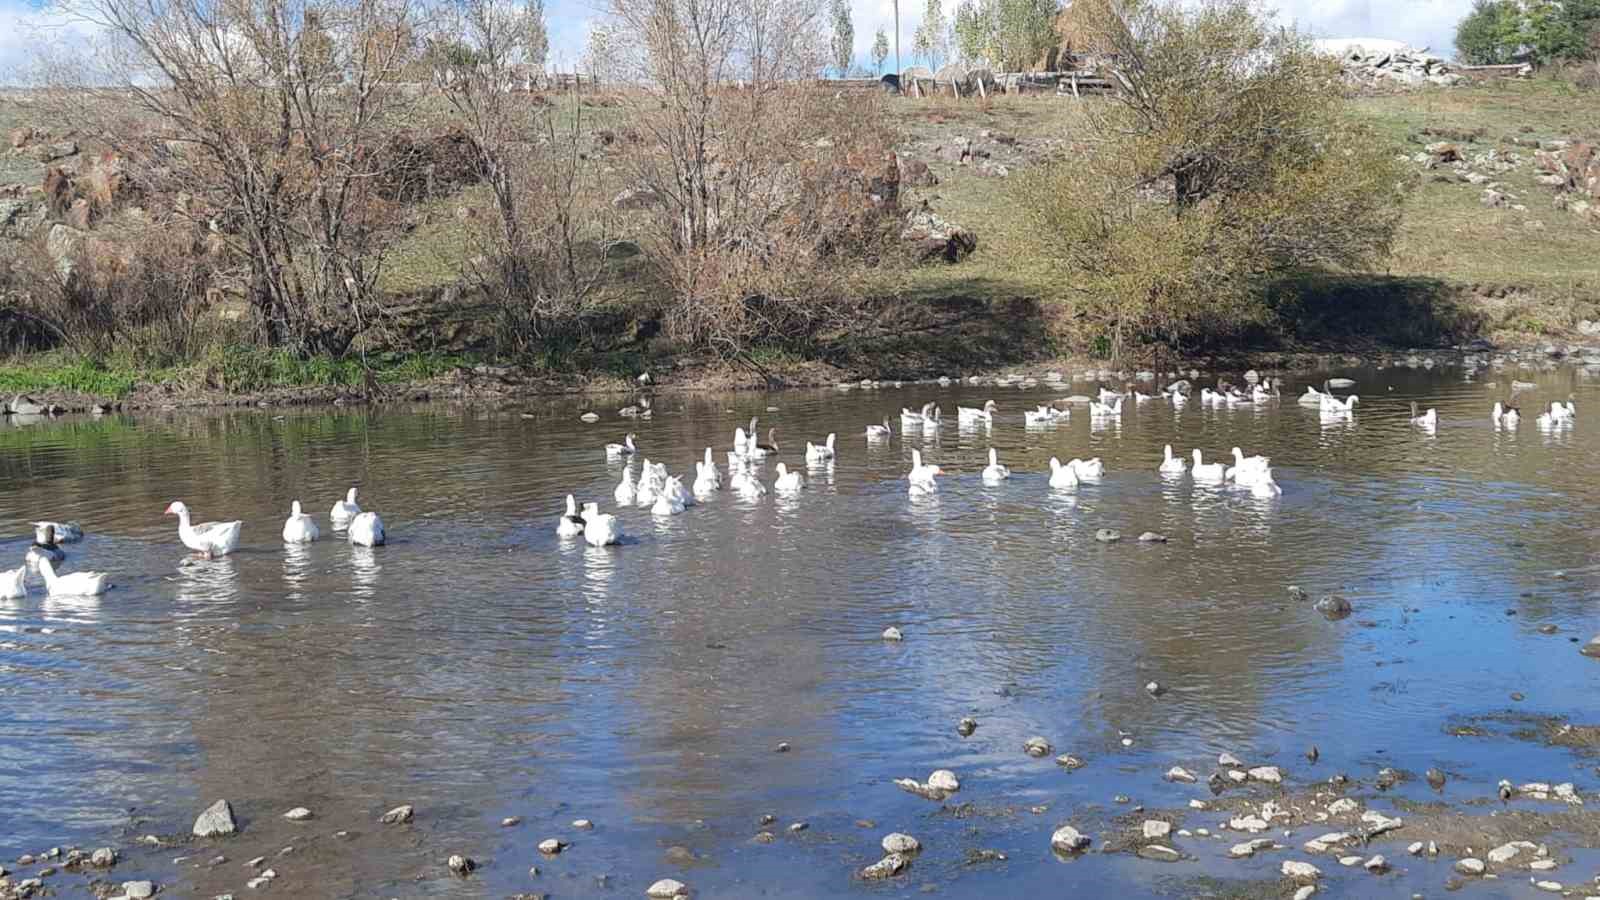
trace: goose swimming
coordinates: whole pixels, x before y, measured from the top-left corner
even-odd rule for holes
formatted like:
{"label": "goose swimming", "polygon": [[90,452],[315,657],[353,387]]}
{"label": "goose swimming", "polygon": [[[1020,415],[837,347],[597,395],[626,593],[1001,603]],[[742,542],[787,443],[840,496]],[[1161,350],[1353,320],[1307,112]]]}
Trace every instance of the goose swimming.
{"label": "goose swimming", "polygon": [[367,547],[374,547],[383,546],[386,542],[386,533],[384,525],[379,515],[372,511],[364,511],[351,521],[348,531],[348,538],[351,544]]}
{"label": "goose swimming", "polygon": [[1324,397],[1331,397],[1331,390],[1325,381],[1324,387],[1325,391],[1319,391],[1314,387],[1307,384],[1305,392],[1299,397],[1297,401],[1300,405],[1320,407]]}
{"label": "goose swimming", "polygon": [[998,463],[997,449],[992,447],[989,450],[989,465],[980,473],[983,483],[993,485],[1010,478],[1010,469]]}
{"label": "goose swimming", "polygon": [[334,503],[330,510],[330,520],[335,529],[343,527],[360,514],[361,509],[357,502],[357,487],[351,487],[348,491],[345,499]]}
{"label": "goose swimming", "polygon": [[670,477],[665,488],[659,492],[654,503],[651,507],[651,513],[655,516],[665,517],[677,515],[683,513],[687,507],[682,498],[673,488],[675,482],[678,490],[682,490],[682,486],[676,477]]}
{"label": "goose swimming", "polygon": [[559,518],[557,535],[564,538],[576,537],[584,534],[585,521],[578,513],[578,509],[573,494],[568,494],[566,500],[566,513]]}
{"label": "goose swimming", "polygon": [[189,508],[181,501],[174,501],[166,508],[165,515],[175,515],[179,521],[179,536],[185,546],[209,558],[213,558],[226,555],[237,547],[242,526],[242,521],[212,522],[191,525]]}
{"label": "goose swimming", "polygon": [[1184,460],[1173,455],[1172,445],[1168,444],[1164,448],[1164,458],[1157,471],[1163,475],[1183,475],[1187,468]]}
{"label": "goose swimming", "polygon": [[582,514],[585,522],[584,537],[588,544],[599,547],[617,544],[624,537],[615,515],[599,513],[598,503],[585,503]]}
{"label": "goose swimming", "polygon": [[1202,451],[1196,447],[1193,451],[1193,464],[1191,468],[1191,476],[1197,481],[1213,483],[1220,483],[1226,478],[1226,467],[1223,463],[1217,462],[1208,464],[1203,462]]}
{"label": "goose swimming", "polygon": [[1520,411],[1516,406],[1504,405],[1498,401],[1494,404],[1491,414],[1492,421],[1497,428],[1503,428],[1509,430],[1515,430],[1520,421]]}
{"label": "goose swimming", "polygon": [[1411,414],[1409,420],[1410,425],[1432,430],[1437,424],[1437,412],[1435,408],[1430,408],[1424,413],[1419,411],[1419,406],[1415,401],[1411,401],[1410,406]]}
{"label": "goose swimming", "polygon": [[27,589],[26,578],[29,568],[25,565],[13,570],[0,571],[0,600],[20,599],[27,596]]}
{"label": "goose swimming", "polygon": [[939,466],[930,464],[924,464],[920,450],[912,450],[912,467],[907,476],[912,492],[932,493],[938,490],[936,477],[943,472]]}
{"label": "goose swimming", "polygon": [[830,433],[823,444],[813,444],[807,441],[806,448],[806,458],[809,463],[821,463],[833,460],[835,456],[835,446],[836,434]]}
{"label": "goose swimming", "polygon": [[76,521],[58,522],[41,521],[34,523],[36,530],[41,526],[47,525],[53,527],[55,542],[59,544],[77,543],[83,539],[84,533],[80,524]]}
{"label": "goose swimming", "polygon": [[892,430],[890,426],[890,419],[886,416],[879,425],[870,425],[866,427],[865,436],[870,440],[881,440],[886,439],[892,436]]}
{"label": "goose swimming", "polygon": [[608,458],[617,458],[635,454],[637,450],[634,440],[636,435],[628,432],[622,443],[610,443],[606,445],[605,451]]}
{"label": "goose swimming", "polygon": [[778,454],[779,447],[776,437],[777,427],[768,428],[768,441],[764,443],[758,443],[755,435],[754,424],[755,420],[752,420],[752,425],[747,452],[747,456],[753,459],[764,459],[765,457]]}
{"label": "goose swimming", "polygon": [[39,570],[44,579],[48,596],[84,597],[97,596],[105,593],[110,586],[107,573],[99,572],[78,572],[58,576],[51,561],[47,559],[40,559]]}
{"label": "goose swimming", "polygon": [[1352,394],[1342,399],[1324,393],[1321,402],[1320,409],[1323,413],[1333,415],[1350,415],[1353,411],[1354,406],[1359,402],[1359,396]]}
{"label": "goose swimming", "polygon": [[296,500],[291,503],[291,511],[283,526],[282,537],[285,543],[308,543],[316,541],[320,535],[319,529],[312,517],[303,513],[300,501]]}
{"label": "goose swimming", "polygon": [[621,480],[614,490],[614,500],[619,505],[632,505],[637,499],[637,488],[632,468],[624,468]]}
{"label": "goose swimming", "polygon": [[997,403],[991,399],[986,401],[982,408],[973,408],[957,406],[958,424],[965,425],[992,424],[995,412],[998,408]]}
{"label": "goose swimming", "polygon": [[901,419],[903,428],[921,425],[926,419],[931,418],[935,407],[934,402],[928,402],[923,405],[920,412],[914,411],[907,408],[901,408]]}
{"label": "goose swimming", "polygon": [[1097,481],[1102,478],[1104,471],[1104,465],[1100,458],[1096,457],[1087,460],[1073,459],[1069,463],[1078,479],[1082,481]]}
{"label": "goose swimming", "polygon": [[1090,413],[1092,417],[1103,418],[1111,418],[1120,417],[1122,409],[1122,397],[1118,394],[1108,402],[1102,402],[1098,400],[1090,400]]}
{"label": "goose swimming", "polygon": [[1045,404],[1037,407],[1037,409],[1024,411],[1024,421],[1026,426],[1052,425],[1069,418],[1070,412],[1058,409],[1052,405]]}
{"label": "goose swimming", "polygon": [[1075,489],[1078,485],[1079,481],[1074,463],[1078,460],[1073,460],[1067,464],[1062,464],[1058,458],[1052,457],[1049,462],[1051,471],[1049,486],[1053,489]]}
{"label": "goose swimming", "polygon": [[66,558],[66,553],[56,544],[56,536],[53,524],[49,523],[36,524],[34,540],[25,553],[25,562],[36,567],[41,560],[47,560],[53,563],[62,563]]}
{"label": "goose swimming", "polygon": [[733,491],[745,497],[756,498],[763,496],[767,493],[767,488],[755,476],[749,469],[741,469],[732,475],[731,486]]}
{"label": "goose swimming", "polygon": [[773,486],[776,493],[784,495],[792,495],[798,493],[804,487],[804,479],[799,471],[789,471],[786,464],[779,462],[776,468],[777,477]]}

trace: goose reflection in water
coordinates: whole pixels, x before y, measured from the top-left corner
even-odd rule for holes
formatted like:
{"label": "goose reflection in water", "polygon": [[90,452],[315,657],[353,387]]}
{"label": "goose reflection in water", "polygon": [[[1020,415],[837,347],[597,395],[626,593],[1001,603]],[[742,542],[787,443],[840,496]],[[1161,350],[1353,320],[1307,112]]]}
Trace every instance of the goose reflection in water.
{"label": "goose reflection in water", "polygon": [[351,544],[349,559],[352,585],[351,596],[359,600],[371,600],[375,596],[377,583],[382,567],[378,560],[378,553],[374,548]]}
{"label": "goose reflection in water", "polygon": [[289,590],[290,599],[304,599],[304,596],[299,589],[312,573],[312,543],[290,543],[284,545],[283,568],[284,581]]}
{"label": "goose reflection in water", "polygon": [[207,608],[231,602],[239,593],[237,565],[233,557],[224,556],[213,559],[187,558],[179,565],[175,578],[179,586],[174,600],[174,615],[181,618],[197,615]]}

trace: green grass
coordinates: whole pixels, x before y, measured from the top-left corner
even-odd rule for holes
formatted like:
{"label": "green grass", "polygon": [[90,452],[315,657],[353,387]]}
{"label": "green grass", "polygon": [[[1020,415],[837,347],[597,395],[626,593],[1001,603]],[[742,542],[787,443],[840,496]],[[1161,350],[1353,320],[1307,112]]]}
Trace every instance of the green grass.
{"label": "green grass", "polygon": [[63,353],[48,353],[10,360],[0,364],[0,393],[7,394],[64,391],[116,399],[127,396],[146,375],[129,369],[112,368]]}

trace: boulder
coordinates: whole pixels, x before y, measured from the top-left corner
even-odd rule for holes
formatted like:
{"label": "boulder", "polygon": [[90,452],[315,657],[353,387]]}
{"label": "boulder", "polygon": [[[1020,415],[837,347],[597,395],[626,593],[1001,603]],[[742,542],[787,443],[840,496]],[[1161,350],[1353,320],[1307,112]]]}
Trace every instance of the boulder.
{"label": "boulder", "polygon": [[926,164],[918,160],[898,155],[897,162],[900,182],[903,186],[920,187],[927,187],[936,186],[939,182],[938,178]]}
{"label": "boulder", "polygon": [[613,198],[612,205],[616,210],[634,210],[650,208],[661,205],[663,199],[653,189],[642,187],[636,188],[624,189]]}
{"label": "boulder", "polygon": [[1071,853],[1082,851],[1090,845],[1091,839],[1071,826],[1063,826],[1054,832],[1051,839],[1051,847],[1060,852]]}
{"label": "boulder", "polygon": [[60,142],[39,144],[29,151],[29,155],[36,161],[40,163],[50,163],[77,154],[79,149],[77,143],[69,140]]}
{"label": "boulder", "polygon": [[41,229],[47,218],[47,211],[45,205],[37,199],[0,199],[0,239],[25,240],[30,238]]}
{"label": "boulder", "polygon": [[975,251],[978,241],[976,234],[960,226],[942,219],[925,208],[909,213],[901,233],[901,240],[912,244],[917,260],[925,262],[939,260],[947,262],[958,262]]}
{"label": "boulder", "polygon": [[[194,836],[202,838],[231,835],[238,831],[231,806],[227,800],[223,799],[217,801],[200,814],[193,825],[192,832]],[[57,230],[53,229],[50,237],[54,239]]]}
{"label": "boulder", "polygon": [[26,146],[30,141],[34,139],[35,133],[31,127],[23,126],[12,130],[9,134],[9,140],[10,146],[14,149],[20,149]]}
{"label": "boulder", "polygon": [[55,264],[58,276],[64,283],[70,281],[76,271],[77,258],[84,244],[84,233],[63,224],[55,224],[50,229],[46,238],[46,252]]}

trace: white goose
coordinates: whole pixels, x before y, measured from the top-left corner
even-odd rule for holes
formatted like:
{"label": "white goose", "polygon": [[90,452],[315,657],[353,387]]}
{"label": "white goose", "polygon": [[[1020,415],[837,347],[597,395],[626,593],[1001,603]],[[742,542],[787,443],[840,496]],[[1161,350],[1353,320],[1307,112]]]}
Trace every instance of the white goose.
{"label": "white goose", "polygon": [[181,501],[174,501],[166,508],[165,515],[176,515],[179,520],[179,536],[185,546],[209,558],[213,558],[226,555],[237,547],[242,526],[241,521],[203,523],[191,526],[189,508]]}
{"label": "white goose", "polygon": [[1536,424],[1542,429],[1550,429],[1555,427],[1571,425],[1575,417],[1575,405],[1570,402],[1553,401],[1546,412],[1540,413],[1536,418]]}
{"label": "white goose", "polygon": [[1411,413],[1409,420],[1411,425],[1430,430],[1437,426],[1437,412],[1435,408],[1431,408],[1425,412],[1419,412],[1419,405],[1413,400],[1410,405]]}
{"label": "white goose", "polygon": [[799,471],[790,472],[784,463],[779,462],[776,468],[777,477],[773,487],[775,492],[781,495],[794,495],[801,491],[804,486],[804,479]]}
{"label": "white goose", "polygon": [[653,504],[664,486],[666,477],[664,467],[659,468],[646,458],[642,463],[635,494],[635,505],[647,508]]}
{"label": "white goose", "polygon": [[36,567],[42,559],[58,564],[66,560],[66,554],[57,544],[57,537],[52,523],[36,523],[34,540],[25,553],[25,562]]}
{"label": "white goose", "polygon": [[807,441],[806,448],[806,458],[808,463],[823,463],[835,459],[835,446],[836,434],[830,433],[823,444],[813,444]]}
{"label": "white goose", "polygon": [[1035,426],[1052,425],[1069,418],[1070,412],[1058,409],[1052,405],[1046,404],[1037,407],[1037,409],[1024,411],[1024,421],[1026,426]]}
{"label": "white goose", "polygon": [[922,418],[921,427],[924,435],[928,435],[937,434],[941,427],[942,423],[942,411],[937,405],[933,405],[931,414]]}
{"label": "white goose", "polygon": [[586,503],[583,507],[583,517],[585,522],[584,537],[588,544],[599,547],[617,544],[624,537],[615,515],[599,513],[598,503]]}
{"label": "white goose", "polygon": [[746,461],[746,456],[749,444],[749,440],[743,426],[736,427],[733,442],[733,448],[727,452],[727,458],[730,469],[736,466],[741,465]]}
{"label": "white goose", "polygon": [[1124,396],[1124,394],[1110,390],[1102,386],[1098,388],[1096,399],[1101,403],[1109,405],[1115,402],[1119,402]]}
{"label": "white goose", "polygon": [[41,521],[34,523],[36,529],[47,525],[54,529],[55,542],[59,544],[75,543],[83,539],[84,533],[80,524],[76,521],[58,522]]}
{"label": "white goose", "polygon": [[751,470],[742,468],[733,474],[731,481],[731,489],[745,498],[758,498],[767,494],[767,488],[756,477]]}
{"label": "white goose", "polygon": [[628,433],[622,443],[610,443],[606,445],[605,450],[608,458],[618,458],[635,454],[637,450],[634,441],[635,433]]}
{"label": "white goose", "polygon": [[20,599],[27,596],[26,578],[29,568],[25,565],[13,570],[0,571],[0,600]]}
{"label": "white goose", "polygon": [[982,408],[957,407],[959,425],[991,425],[998,406],[992,399],[985,402]]}
{"label": "white goose", "polygon": [[291,511],[283,526],[282,533],[283,540],[287,543],[308,543],[316,541],[320,536],[320,531],[317,525],[310,516],[303,513],[300,501],[296,500],[291,503]]}
{"label": "white goose", "polygon": [[374,547],[383,546],[386,542],[386,532],[382,520],[376,512],[364,511],[351,521],[348,531],[348,538],[351,544],[366,547]]}
{"label": "white goose", "polygon": [[913,449],[912,454],[912,467],[907,476],[911,491],[915,493],[933,493],[938,491],[936,476],[942,474],[942,470],[938,465],[924,464],[920,451]]}
{"label": "white goose", "polygon": [[1058,458],[1052,457],[1050,461],[1051,474],[1049,480],[1049,486],[1053,489],[1073,489],[1077,487],[1079,482],[1074,465],[1070,464],[1062,464]]}
{"label": "white goose", "polygon": [[775,426],[768,429],[768,443],[759,443],[755,433],[755,420],[753,419],[747,447],[747,457],[758,460],[777,455],[779,448],[776,436],[778,430]]}
{"label": "white goose", "polygon": [[1321,407],[1323,399],[1332,395],[1318,390],[1312,386],[1307,385],[1304,393],[1300,395],[1297,401],[1299,405],[1317,407]]}
{"label": "white goose", "polygon": [[1497,428],[1504,428],[1508,430],[1514,430],[1520,422],[1520,412],[1516,406],[1504,406],[1501,402],[1497,401],[1492,409],[1491,418]]}
{"label": "white goose", "polygon": [[103,594],[109,589],[108,574],[100,572],[78,572],[58,576],[55,572],[53,564],[46,559],[39,562],[39,570],[45,582],[48,595],[52,597],[82,597],[97,596]]}
{"label": "white goose", "polygon": [[682,486],[676,477],[670,477],[667,483],[666,489],[659,492],[654,503],[651,507],[652,515],[660,517],[669,517],[683,513],[686,509],[686,505],[678,494],[672,489],[675,482],[678,490],[682,490]]}
{"label": "white goose", "polygon": [[1320,409],[1323,414],[1347,416],[1353,413],[1354,406],[1359,402],[1359,396],[1352,394],[1342,399],[1324,393],[1321,403]]}
{"label": "white goose", "polygon": [[566,513],[560,517],[557,531],[558,537],[570,538],[582,535],[585,527],[585,521],[578,513],[578,509],[573,494],[568,494],[566,500]]}
{"label": "white goose", "polygon": [[932,401],[923,405],[920,412],[914,411],[907,408],[901,408],[901,420],[903,429],[919,426],[927,419],[931,417],[935,405]]}
{"label": "white goose", "polygon": [[357,487],[351,487],[348,491],[345,499],[334,503],[330,510],[330,520],[335,530],[344,527],[360,513],[361,509],[357,503]]}
{"label": "white goose", "polygon": [[1227,474],[1228,478],[1237,480],[1236,476],[1248,478],[1257,473],[1267,470],[1270,464],[1270,458],[1259,455],[1246,457],[1241,448],[1235,446],[1231,451],[1234,458],[1234,466],[1230,468]]}
{"label": "white goose", "polygon": [[715,465],[712,449],[706,446],[704,453],[702,466],[697,467],[697,481],[703,476],[710,481],[713,489],[720,489],[722,485],[722,478],[720,470]]}
{"label": "white goose", "polygon": [[1191,469],[1191,475],[1197,481],[1220,483],[1225,479],[1226,467],[1223,463],[1217,462],[1208,464],[1203,462],[1202,451],[1196,447],[1193,451],[1193,465]]}
{"label": "white goose", "polygon": [[1072,459],[1069,464],[1080,481],[1097,481],[1101,479],[1104,473],[1104,465],[1099,457],[1086,460]]}
{"label": "white goose", "polygon": [[1253,478],[1247,486],[1256,497],[1275,497],[1282,495],[1282,490],[1273,477],[1271,468],[1267,468]]}
{"label": "white goose", "polygon": [[868,425],[865,431],[865,435],[868,440],[885,440],[892,436],[892,431],[889,418],[886,416],[879,425]]}
{"label": "white goose", "polygon": [[[664,479],[661,494],[668,497],[671,501],[686,508],[694,506],[696,502],[692,493],[685,486],[681,478],[677,476],[671,476]],[[663,474],[665,470],[663,465]]]}
{"label": "white goose", "polygon": [[1187,467],[1183,459],[1174,456],[1172,446],[1169,444],[1164,446],[1164,458],[1158,468],[1158,472],[1163,475],[1181,475],[1186,472]]}
{"label": "white goose", "polygon": [[1156,399],[1154,395],[1148,394],[1136,389],[1130,389],[1130,394],[1136,405],[1142,405]]}
{"label": "white goose", "polygon": [[1115,418],[1120,417],[1122,410],[1122,398],[1118,395],[1108,402],[1102,402],[1098,400],[1090,400],[1090,413],[1092,417],[1101,418]]}
{"label": "white goose", "polygon": [[694,496],[698,498],[704,498],[714,495],[720,488],[720,477],[714,465],[708,462],[696,462],[697,473],[691,489]]}
{"label": "white goose", "polygon": [[1010,469],[998,463],[997,449],[990,447],[989,452],[989,465],[981,472],[981,478],[984,484],[995,485],[1010,478]]}
{"label": "white goose", "polygon": [[638,490],[632,468],[624,468],[621,480],[614,490],[614,499],[617,504],[624,506],[633,505],[636,501]]}

